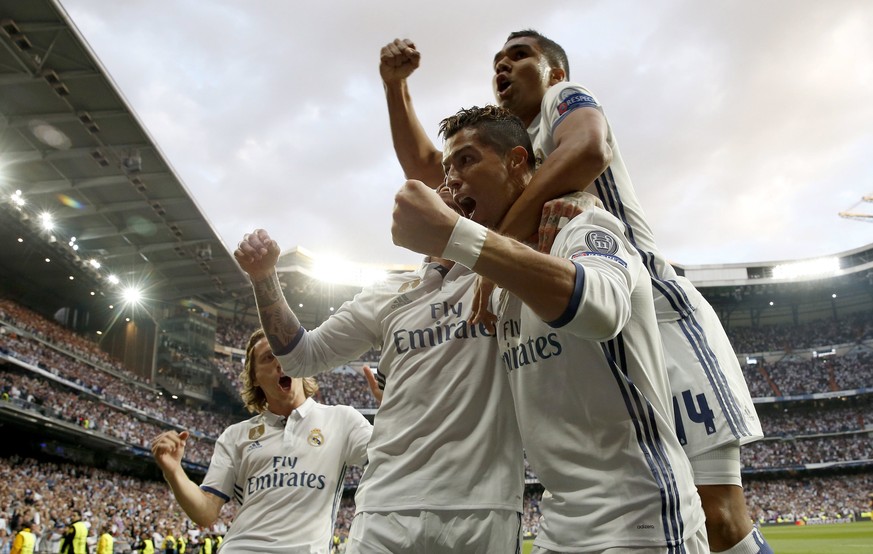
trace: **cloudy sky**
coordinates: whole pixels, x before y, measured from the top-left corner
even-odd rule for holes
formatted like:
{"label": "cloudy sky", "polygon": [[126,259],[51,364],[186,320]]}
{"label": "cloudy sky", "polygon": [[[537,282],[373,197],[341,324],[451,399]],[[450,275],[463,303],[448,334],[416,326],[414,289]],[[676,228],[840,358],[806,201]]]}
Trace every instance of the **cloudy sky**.
{"label": "cloudy sky", "polygon": [[62,0],[62,4],[196,201],[230,250],[248,230],[266,227],[286,250],[298,245],[316,253],[367,263],[414,264],[420,256],[393,246],[389,235],[393,195],[405,179],[393,155],[378,64],[380,47],[396,37],[411,37],[422,54],[422,65],[409,81],[420,118],[435,141],[438,122],[461,107],[491,102],[491,60],[510,31],[532,27],[562,44],[569,54],[573,79],[589,87],[602,102],[662,249],[670,260],[688,265],[794,259],[833,254],[873,242],[873,224],[839,218],[841,210],[873,214],[873,205],[859,200],[873,192],[873,4],[867,0],[711,0],[445,1],[341,0],[237,0]]}

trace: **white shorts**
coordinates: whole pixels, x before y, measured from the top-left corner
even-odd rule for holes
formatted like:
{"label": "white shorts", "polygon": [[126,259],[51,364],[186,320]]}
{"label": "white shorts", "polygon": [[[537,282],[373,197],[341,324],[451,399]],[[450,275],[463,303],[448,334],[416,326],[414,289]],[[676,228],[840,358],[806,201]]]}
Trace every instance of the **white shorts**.
{"label": "white shorts", "polygon": [[[676,547],[663,547],[615,547],[602,550],[592,551],[584,551],[587,554],[666,554],[677,551]],[[697,533],[684,541],[685,554],[710,554],[708,541],[705,526],[701,526]],[[555,551],[536,546],[535,545],[530,554],[564,554],[576,552],[581,554],[583,551]]]}
{"label": "white shorts", "polygon": [[725,332],[713,308],[702,298],[695,310],[687,316],[671,321],[659,321],[658,326],[662,339],[673,401],[677,435],[689,459],[723,445],[736,442],[743,444],[759,439],[764,435],[739,363]]}
{"label": "white shorts", "polygon": [[355,515],[351,526],[346,550],[347,554],[397,554],[404,553],[427,554],[521,554],[521,514],[513,511],[499,510],[468,510],[416,511],[383,512],[363,512]]}
{"label": "white shorts", "polygon": [[742,487],[740,452],[739,443],[735,443],[722,446],[689,459],[693,470],[695,485],[734,485]]}

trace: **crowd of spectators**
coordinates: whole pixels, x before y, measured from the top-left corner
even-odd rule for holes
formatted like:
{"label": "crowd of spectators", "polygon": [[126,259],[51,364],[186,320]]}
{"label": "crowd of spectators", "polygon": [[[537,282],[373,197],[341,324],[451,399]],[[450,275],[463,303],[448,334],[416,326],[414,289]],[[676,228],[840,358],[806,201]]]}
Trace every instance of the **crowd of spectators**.
{"label": "crowd of spectators", "polygon": [[[751,517],[759,524],[776,523],[825,523],[846,521],[859,518],[862,513],[870,511],[870,493],[873,489],[873,472],[864,474],[814,477],[744,480],[744,491]],[[525,493],[522,523],[525,536],[537,535],[541,513],[538,505],[542,498],[542,489],[529,488]]]}
{"label": "crowd of spectators", "polygon": [[80,511],[83,520],[90,526],[91,538],[96,541],[97,531],[108,527],[117,541],[116,552],[125,552],[144,535],[155,533],[159,535],[184,533],[193,538],[204,532],[223,534],[236,512],[233,502],[226,505],[218,522],[210,529],[202,529],[193,524],[179,508],[164,482],[147,481],[105,470],[14,457],[0,459],[0,527],[10,535],[17,531],[24,522],[34,523],[42,546],[40,552],[57,551],[56,546],[66,526],[72,522],[73,510]]}
{"label": "crowd of spectators", "polygon": [[873,461],[873,440],[864,432],[847,435],[836,435],[806,438],[769,440],[765,439],[744,446],[741,451],[741,460],[745,468],[783,468],[822,463],[854,461]]}
{"label": "crowd of spectators", "polygon": [[237,349],[243,349],[247,343],[250,336],[259,326],[257,323],[243,320],[219,316],[217,320],[216,341],[217,344]]}
{"label": "crowd of spectators", "polygon": [[377,404],[363,375],[348,365],[316,376],[319,387],[319,392],[316,399],[324,404],[339,405],[349,405],[358,408],[378,408]]}
{"label": "crowd of spectators", "polygon": [[[91,342],[7,300],[0,300],[0,335],[0,352],[55,376],[11,365],[0,369],[0,396],[16,405],[143,448],[153,436],[170,426],[192,430],[202,439],[189,442],[187,460],[207,465],[217,434],[242,416],[221,414],[206,407],[197,409],[162,396],[146,381],[127,371]],[[43,519],[42,532],[48,541],[65,524],[74,499],[87,500],[91,524],[111,523],[119,536],[133,539],[146,527],[195,535],[200,532],[179,510],[165,484],[145,481],[97,469],[43,462],[0,459],[0,499],[9,498],[7,505],[0,504],[0,550],[2,554],[3,528],[11,535],[12,523],[27,518]],[[734,341],[749,352],[787,351],[780,361],[746,367],[746,376],[754,396],[786,396],[873,386],[873,353],[863,347],[845,355],[808,359],[791,353],[792,349],[861,341],[871,338],[871,317],[857,315],[842,323],[822,322],[794,327],[772,327],[731,333]],[[847,402],[837,400],[781,403],[759,409],[766,436],[784,440],[765,440],[745,446],[742,451],[743,467],[756,469],[793,467],[801,464],[873,460],[873,441],[862,431],[873,422],[873,401],[863,399]],[[750,481],[745,488],[754,517],[763,522],[825,517],[833,519],[864,509],[873,484],[873,474],[853,476]],[[316,400],[328,404],[344,404],[362,408],[377,408],[360,370],[345,366],[317,376],[320,390]],[[347,492],[337,516],[337,535],[346,537],[354,509],[351,493],[361,478],[360,468],[351,468],[346,477]],[[250,325],[220,318],[217,343],[241,349],[251,332]],[[218,355],[211,361],[233,390],[238,390],[243,362],[236,358]],[[526,495],[523,522],[526,534],[537,534],[541,493],[533,486]],[[360,359],[377,367],[380,353],[372,350]],[[73,385],[91,392],[94,396],[75,394]],[[537,476],[526,466],[526,478],[534,482]],[[234,510],[226,510],[220,528]],[[149,414],[149,420],[136,415]]]}
{"label": "crowd of spectators", "polygon": [[[90,432],[117,439],[127,444],[146,449],[150,447],[150,440],[165,429],[154,423],[140,420],[113,406],[90,399],[82,395],[76,395],[64,387],[53,382],[0,368],[0,400],[12,403],[21,408],[38,412],[47,417],[72,424]],[[188,461],[202,465],[208,465],[214,446],[214,439],[202,438],[192,435],[191,439],[187,442],[185,456]]]}
{"label": "crowd of spectators", "polygon": [[[97,530],[108,526],[119,544],[133,544],[144,534],[185,534],[195,540],[199,533],[223,534],[235,514],[235,503],[226,504],[218,521],[211,529],[199,529],[179,509],[165,483],[148,481],[100,469],[21,458],[0,458],[0,528],[10,537],[24,521],[36,522],[44,545],[58,541],[74,510],[81,511],[94,536]],[[751,515],[759,523],[837,521],[855,517],[869,509],[869,491],[873,490],[873,474],[795,478],[746,480],[745,491]],[[542,488],[528,488],[525,495],[522,522],[525,536],[536,535],[539,525]],[[342,541],[347,537],[354,510],[353,497],[348,493],[342,500],[337,514],[335,533]]]}
{"label": "crowd of spectators", "polygon": [[[128,371],[121,379],[117,374],[107,373],[102,365],[95,365],[90,361],[98,357],[99,348],[93,343],[82,340],[74,355],[66,351],[57,349],[58,341],[47,341],[42,330],[49,329],[55,337],[59,337],[69,344],[78,338],[68,330],[58,331],[51,328],[57,325],[27,310],[19,309],[16,318],[5,318],[8,313],[0,300],[0,323],[7,323],[15,327],[0,324],[0,352],[46,371],[70,383],[89,390],[107,402],[123,408],[143,413],[151,417],[175,426],[183,426],[197,434],[215,437],[233,421],[226,416],[209,409],[194,409],[163,395],[155,388],[148,386]],[[26,330],[31,336],[17,333],[17,329]]]}
{"label": "crowd of spectators", "polygon": [[758,407],[758,413],[766,437],[802,436],[818,434],[829,434],[862,430],[869,424],[873,424],[873,399],[866,396],[855,401],[836,399],[790,404],[782,403]]}
{"label": "crowd of spectators", "polygon": [[816,320],[795,325],[762,325],[754,327],[731,327],[727,329],[728,334],[735,351],[740,354],[758,354],[766,352],[781,351],[788,352],[862,342],[873,338],[873,314],[863,312],[842,316],[839,320],[829,319]]}
{"label": "crowd of spectators", "polygon": [[868,495],[873,491],[873,473],[855,474],[812,478],[796,476],[772,480],[745,480],[744,488],[750,513],[755,521],[762,523],[780,523],[791,522],[820,523],[842,521],[852,516],[857,517],[864,512],[870,511],[870,499]]}
{"label": "crowd of spectators", "polygon": [[779,361],[769,363],[760,358],[755,364],[747,364],[744,368],[745,378],[754,397],[780,396],[790,396],[856,389],[873,386],[873,350],[859,350],[840,355],[807,358],[796,355],[787,355]]}

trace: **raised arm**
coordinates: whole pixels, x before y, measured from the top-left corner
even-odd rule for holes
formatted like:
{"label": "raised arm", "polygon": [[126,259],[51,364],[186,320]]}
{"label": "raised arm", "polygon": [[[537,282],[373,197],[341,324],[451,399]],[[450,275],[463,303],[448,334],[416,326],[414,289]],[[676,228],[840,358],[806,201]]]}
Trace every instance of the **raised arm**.
{"label": "raised arm", "polygon": [[501,233],[523,241],[537,231],[543,206],[547,201],[575,191],[584,191],[601,175],[611,162],[612,152],[607,142],[608,126],[605,118],[600,111],[594,108],[578,108],[568,113],[558,124],[553,133],[556,148],[539,167],[523,192],[509,210],[497,230]]}
{"label": "raised arm", "polygon": [[420,122],[414,109],[408,87],[407,78],[418,68],[420,61],[420,53],[415,49],[415,45],[409,39],[396,39],[381,49],[380,60],[380,71],[385,91],[393,143],[397,158],[407,178],[420,180],[432,188],[437,188],[444,178],[441,162],[442,153],[432,143]]}
{"label": "raised arm", "polygon": [[258,309],[260,321],[273,353],[278,356],[288,353],[294,346],[301,330],[300,322],[288,304],[283,294],[275,268],[281,250],[264,229],[257,229],[252,233],[246,234],[234,252],[234,256],[242,269],[250,275]]}
{"label": "raised arm", "polygon": [[[477,223],[462,218],[452,211],[421,183],[408,180],[396,197],[392,232],[395,243],[424,254],[439,254],[468,266],[518,297],[541,319],[557,328],[571,323],[570,332],[591,340],[608,340],[620,331],[630,316],[630,291],[634,285],[634,275],[641,272],[638,256],[622,243],[621,224],[603,211],[595,208],[585,213],[586,224],[575,226],[570,244],[562,249],[562,257],[540,253],[517,241],[486,229]],[[463,240],[448,248],[451,236],[453,244],[456,237],[474,238],[485,237],[480,249],[475,247],[476,240]],[[610,246],[600,252],[599,241]]]}
{"label": "raised arm", "polygon": [[[488,231],[484,247],[473,270],[514,293],[546,322],[556,319],[563,313],[573,293],[576,281],[575,268],[572,262],[536,252],[517,241]],[[417,181],[409,180],[395,197],[394,217],[392,233],[395,244],[427,255],[442,256],[454,228],[460,216],[446,206],[439,196]],[[511,264],[512,270],[501,272],[498,268],[509,259],[513,260]],[[465,260],[455,260],[465,264]]]}
{"label": "raised arm", "polygon": [[204,491],[189,478],[180,464],[184,454],[185,443],[189,435],[187,431],[180,433],[173,431],[168,431],[157,436],[152,442],[151,450],[154,457],[173,493],[179,505],[192,521],[202,526],[210,526],[216,521],[225,502],[222,498]]}

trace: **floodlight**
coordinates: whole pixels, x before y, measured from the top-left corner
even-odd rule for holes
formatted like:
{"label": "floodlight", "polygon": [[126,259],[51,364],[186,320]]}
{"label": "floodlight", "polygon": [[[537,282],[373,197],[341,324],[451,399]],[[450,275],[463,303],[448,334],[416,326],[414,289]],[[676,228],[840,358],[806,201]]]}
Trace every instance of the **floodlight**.
{"label": "floodlight", "polygon": [[110,274],[107,278],[110,283],[114,285],[117,285],[120,281],[118,277],[113,274]]}
{"label": "floodlight", "polygon": [[315,259],[313,266],[313,276],[317,279],[329,283],[344,284],[348,285],[361,286],[367,285],[385,278],[387,274],[385,271],[376,268],[354,264],[350,262],[346,262],[337,258],[329,257]]}
{"label": "floodlight", "polygon": [[93,258],[89,260],[89,264],[94,268],[98,270],[101,266],[100,262]]}
{"label": "floodlight", "polygon": [[126,287],[122,293],[122,296],[127,304],[139,304],[142,298],[141,291],[134,287]]}
{"label": "floodlight", "polygon": [[839,259],[835,257],[829,257],[779,265],[773,267],[772,274],[774,278],[785,279],[793,279],[816,275],[835,274],[840,270]]}
{"label": "floodlight", "polygon": [[40,216],[42,226],[44,230],[51,231],[54,227],[54,223],[51,214],[47,212],[43,212]]}

